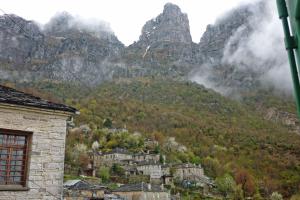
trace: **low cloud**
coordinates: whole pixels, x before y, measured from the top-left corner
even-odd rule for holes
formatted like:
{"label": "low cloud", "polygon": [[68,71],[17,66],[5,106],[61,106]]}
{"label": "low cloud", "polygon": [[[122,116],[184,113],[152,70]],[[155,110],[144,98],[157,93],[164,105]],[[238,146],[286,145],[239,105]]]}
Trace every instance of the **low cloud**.
{"label": "low cloud", "polygon": [[[293,89],[287,54],[284,45],[284,37],[281,23],[278,17],[275,1],[269,0],[264,0],[265,2],[264,12],[261,12],[259,6],[254,6],[252,11],[253,13],[246,24],[239,27],[229,39],[223,51],[223,56],[217,65],[221,67],[228,67],[227,71],[227,75],[222,74],[225,84],[217,84],[219,80],[215,81],[215,80],[219,75],[211,64],[204,64],[201,68],[202,73],[201,73],[191,79],[195,81],[224,94],[235,92],[235,86],[238,87],[237,81],[233,81],[238,78],[244,84],[255,82],[261,86],[274,89],[286,94],[291,94]],[[226,86],[230,79],[233,86],[229,84]]]}
{"label": "low cloud", "polygon": [[107,33],[112,34],[113,34],[113,32],[111,28],[109,23],[96,19],[86,19],[79,16],[74,16],[66,12],[60,12],[62,13],[58,13],[44,26],[44,30],[50,32],[55,32],[57,33],[66,31],[71,29],[81,31],[89,32],[96,35],[96,36],[101,37],[105,36]]}

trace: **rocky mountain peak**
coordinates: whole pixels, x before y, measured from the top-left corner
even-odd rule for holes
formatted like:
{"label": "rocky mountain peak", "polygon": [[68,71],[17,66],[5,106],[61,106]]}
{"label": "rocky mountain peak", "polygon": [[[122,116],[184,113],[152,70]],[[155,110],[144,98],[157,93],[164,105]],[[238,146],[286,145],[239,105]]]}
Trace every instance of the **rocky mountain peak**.
{"label": "rocky mountain peak", "polygon": [[182,14],[181,11],[180,7],[176,5],[171,3],[166,3],[168,4],[165,4],[163,12],[165,15],[170,15],[174,16],[176,15],[180,15]]}
{"label": "rocky mountain peak", "polygon": [[[116,38],[108,23],[104,22],[105,21],[100,21],[89,19],[85,19],[78,17],[76,17],[66,12],[61,12],[63,13],[59,13],[55,16],[44,26],[44,30],[46,34],[54,36],[61,37],[71,36],[84,34],[87,35],[87,34],[102,39],[115,40]],[[114,37],[113,39],[110,37]]]}
{"label": "rocky mountain peak", "polygon": [[34,37],[38,37],[41,35],[39,26],[33,21],[27,20],[24,19],[16,15],[12,14],[6,14],[0,16],[0,30],[1,32],[5,32],[13,35],[15,34],[22,35],[28,38],[31,37],[33,37],[30,39],[34,39]]}
{"label": "rocky mountain peak", "polygon": [[192,40],[190,32],[189,22],[187,14],[181,12],[181,9],[176,5],[169,3],[167,3],[164,7],[163,13],[157,17],[153,19],[148,21],[143,27],[141,37],[140,35],[140,40],[148,45],[158,42],[163,42],[188,43],[192,43]]}

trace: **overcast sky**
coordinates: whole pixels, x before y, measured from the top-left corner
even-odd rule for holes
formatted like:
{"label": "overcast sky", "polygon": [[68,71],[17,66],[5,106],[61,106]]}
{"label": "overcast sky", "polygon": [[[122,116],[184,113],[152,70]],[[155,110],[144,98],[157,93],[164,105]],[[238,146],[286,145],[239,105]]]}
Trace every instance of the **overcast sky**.
{"label": "overcast sky", "polygon": [[183,12],[188,14],[193,41],[198,43],[202,34],[205,31],[207,24],[214,23],[215,19],[223,13],[232,8],[244,3],[249,2],[249,0],[0,0],[0,8],[7,13],[12,13],[30,20],[34,20],[42,24],[46,23],[54,15],[59,12],[66,11],[74,15],[89,19],[97,19],[105,21],[109,23],[112,29],[120,40],[127,46],[137,40],[141,32],[142,27],[146,21],[155,17],[162,12],[164,4],[168,2],[178,4]]}

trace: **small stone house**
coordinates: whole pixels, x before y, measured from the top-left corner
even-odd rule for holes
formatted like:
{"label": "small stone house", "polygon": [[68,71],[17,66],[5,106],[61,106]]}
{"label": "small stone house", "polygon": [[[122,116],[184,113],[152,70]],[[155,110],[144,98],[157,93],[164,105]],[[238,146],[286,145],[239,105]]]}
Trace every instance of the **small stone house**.
{"label": "small stone house", "polygon": [[204,172],[203,168],[199,165],[197,165],[186,163],[188,164],[181,164],[174,166],[174,173],[173,175],[175,179],[184,180],[196,181],[196,182],[201,180],[204,176]]}
{"label": "small stone house", "polygon": [[141,162],[136,166],[138,173],[142,175],[146,175],[150,176],[151,179],[159,179],[163,176],[161,164],[157,163]]}
{"label": "small stone house", "polygon": [[93,200],[100,199],[104,199],[107,188],[103,186],[95,185],[93,185],[85,181],[79,180],[70,180],[64,183],[64,200],[78,200],[95,199]]}
{"label": "small stone house", "polygon": [[140,153],[138,154],[134,154],[133,156],[133,160],[136,162],[145,162],[143,161],[152,162],[159,162],[160,160],[160,155],[158,154],[144,153]]}
{"label": "small stone house", "polygon": [[116,148],[111,151],[106,153],[100,153],[96,154],[94,160],[95,158],[95,164],[97,167],[105,165],[105,166],[109,166],[111,167],[113,163],[120,163],[125,160],[130,160],[132,159],[132,155],[125,149],[120,148]]}
{"label": "small stone house", "polygon": [[170,200],[171,198],[170,192],[165,189],[164,189],[162,185],[156,185],[145,183],[141,182],[143,183],[124,185],[112,191],[113,194],[115,194],[119,195],[125,199],[126,200]]}
{"label": "small stone house", "polygon": [[44,100],[40,98],[6,87],[0,85],[0,200],[20,199],[44,199],[53,200],[61,199],[63,194],[64,157],[65,153],[65,142],[67,125],[67,121],[71,116],[77,112],[74,108]]}

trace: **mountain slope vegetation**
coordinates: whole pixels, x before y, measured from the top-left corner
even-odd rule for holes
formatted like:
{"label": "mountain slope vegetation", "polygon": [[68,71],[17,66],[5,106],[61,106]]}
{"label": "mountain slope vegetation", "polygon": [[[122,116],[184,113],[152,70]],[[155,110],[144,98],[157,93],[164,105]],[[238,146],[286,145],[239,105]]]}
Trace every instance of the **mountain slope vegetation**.
{"label": "mountain slope vegetation", "polygon": [[[216,178],[228,173],[235,177],[242,172],[246,172],[253,180],[256,189],[264,196],[269,196],[273,191],[278,191],[286,197],[297,193],[300,185],[300,136],[296,134],[287,126],[271,120],[267,120],[255,109],[254,105],[229,99],[215,92],[195,83],[189,82],[181,82],[170,80],[138,78],[140,79],[123,79],[112,82],[107,82],[91,91],[86,89],[86,95],[80,96],[66,87],[71,97],[64,96],[64,101],[77,107],[81,114],[75,118],[76,125],[87,124],[94,130],[103,128],[103,120],[111,119],[115,128],[126,128],[133,132],[138,131],[148,136],[159,137],[175,137],[177,141],[187,146],[196,156],[201,158],[201,162],[209,176]],[[55,84],[49,84],[43,88],[43,84],[39,84],[41,90],[51,92],[55,91],[58,98],[63,97],[59,95],[66,93],[61,86],[57,90]],[[293,108],[293,102],[286,102],[277,97],[276,105]],[[188,161],[193,162],[191,158],[184,158]]]}

